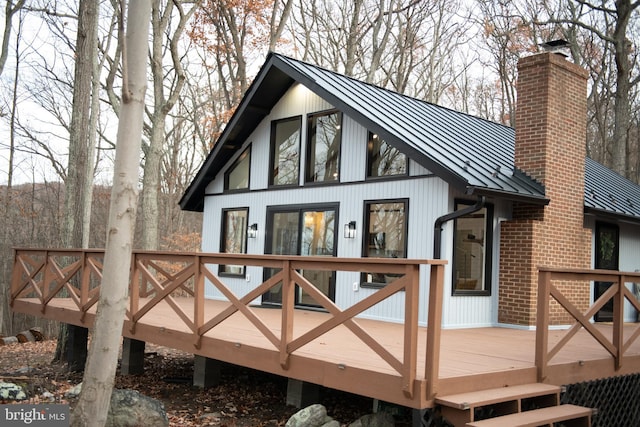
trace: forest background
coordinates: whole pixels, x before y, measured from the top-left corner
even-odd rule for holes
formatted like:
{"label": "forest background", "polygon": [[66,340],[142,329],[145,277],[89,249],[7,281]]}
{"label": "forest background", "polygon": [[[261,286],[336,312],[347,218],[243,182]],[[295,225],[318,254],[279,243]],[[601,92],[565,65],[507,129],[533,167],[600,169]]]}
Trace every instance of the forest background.
{"label": "forest background", "polygon": [[[201,214],[180,211],[178,201],[220,134],[269,51],[282,53],[404,94],[511,126],[515,125],[517,58],[536,52],[545,41],[563,38],[569,42],[568,58],[589,70],[587,155],[634,181],[640,183],[640,1],[518,0],[153,0],[148,53],[149,71],[140,167],[140,197],[135,240],[139,249],[200,250]],[[118,0],[6,0],[0,62],[0,214],[4,225],[0,230],[0,334],[9,335],[25,327],[42,326],[49,337],[57,334],[56,324],[11,314],[8,308],[8,290],[13,259],[12,247],[71,248],[104,247],[105,243],[122,80],[122,47],[117,40],[123,18]]]}

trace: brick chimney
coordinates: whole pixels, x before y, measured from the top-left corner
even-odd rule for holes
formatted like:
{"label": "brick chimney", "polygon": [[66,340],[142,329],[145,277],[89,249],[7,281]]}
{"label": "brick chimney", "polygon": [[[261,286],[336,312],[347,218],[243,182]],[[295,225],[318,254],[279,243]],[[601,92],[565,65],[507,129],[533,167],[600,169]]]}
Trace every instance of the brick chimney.
{"label": "brick chimney", "polygon": [[[512,219],[501,223],[499,305],[498,320],[501,324],[536,325],[537,271],[538,266],[589,268],[591,264],[591,232],[584,228],[584,169],[586,153],[586,121],[587,71],[566,60],[563,54],[545,52],[520,59],[518,67],[515,154],[515,166],[544,185],[546,197],[551,201],[546,207],[515,203]],[[572,292],[580,308],[589,306],[589,288],[575,283],[562,286],[573,286]],[[567,317],[557,305],[551,312],[551,322],[558,324],[566,323]]]}

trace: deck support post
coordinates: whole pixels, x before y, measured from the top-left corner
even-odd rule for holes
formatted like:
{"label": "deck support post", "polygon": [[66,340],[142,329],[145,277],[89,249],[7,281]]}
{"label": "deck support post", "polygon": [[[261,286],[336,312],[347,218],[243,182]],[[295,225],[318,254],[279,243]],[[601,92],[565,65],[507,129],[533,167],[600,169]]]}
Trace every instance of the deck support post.
{"label": "deck support post", "polygon": [[320,385],[290,378],[288,380],[287,388],[286,405],[293,406],[298,409],[306,407],[319,402],[320,389]]}
{"label": "deck support post", "polygon": [[83,372],[87,358],[88,328],[78,326],[70,324],[67,324],[67,337],[66,360],[68,364],[68,369],[73,372]]}
{"label": "deck support post", "polygon": [[198,355],[194,355],[194,362],[193,386],[198,388],[205,389],[217,386],[220,382],[221,374],[221,362],[217,360]]}
{"label": "deck support post", "polygon": [[425,421],[425,414],[426,416],[427,409],[412,409],[412,427],[424,427],[428,424]]}
{"label": "deck support post", "polygon": [[121,367],[121,373],[124,375],[129,375],[144,374],[144,364],[145,342],[143,341],[125,337],[123,340]]}

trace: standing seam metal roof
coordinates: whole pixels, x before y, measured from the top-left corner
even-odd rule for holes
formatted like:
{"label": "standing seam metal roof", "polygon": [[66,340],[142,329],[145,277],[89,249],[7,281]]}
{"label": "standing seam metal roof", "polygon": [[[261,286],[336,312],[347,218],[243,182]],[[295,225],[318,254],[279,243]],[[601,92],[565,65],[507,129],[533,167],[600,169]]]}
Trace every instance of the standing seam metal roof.
{"label": "standing seam metal roof", "polygon": [[[233,151],[255,128],[289,87],[297,81],[302,84],[371,131],[377,133],[389,143],[455,187],[468,193],[494,194],[502,197],[527,200],[538,203],[546,203],[544,186],[514,166],[515,132],[513,128],[413,98],[348,77],[316,66],[271,52],[224,131],[180,201],[182,209],[202,210],[205,188],[229,159]],[[592,160],[585,159],[585,208],[640,219],[640,187]]]}

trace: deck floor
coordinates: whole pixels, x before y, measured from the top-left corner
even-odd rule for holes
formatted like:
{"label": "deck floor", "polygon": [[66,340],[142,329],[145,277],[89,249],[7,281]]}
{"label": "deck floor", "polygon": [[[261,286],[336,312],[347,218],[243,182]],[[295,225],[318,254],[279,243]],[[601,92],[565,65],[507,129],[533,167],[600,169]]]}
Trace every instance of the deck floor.
{"label": "deck floor", "polygon": [[[174,348],[212,358],[416,408],[430,408],[434,403],[425,394],[426,328],[420,328],[417,376],[415,385],[417,391],[411,398],[402,392],[401,376],[344,326],[339,326],[291,354],[287,368],[280,366],[279,351],[239,311],[205,334],[198,349],[190,329],[166,302],[162,301],[141,318],[132,333],[130,321],[125,321],[123,336]],[[436,390],[439,396],[503,386],[536,382],[534,331],[507,328],[443,329],[441,338],[439,382]],[[583,329],[552,359],[545,382],[562,385],[640,371],[640,339],[627,350],[622,368],[616,371],[612,357]],[[14,311],[35,315],[90,328],[94,319],[95,307],[82,319],[71,299],[57,298],[51,301],[44,312],[36,299],[17,299],[13,307]],[[358,323],[390,352],[402,361],[403,329],[401,324],[359,319]],[[328,313],[296,309],[294,323],[295,338],[327,319]],[[275,335],[279,336],[281,318],[280,309],[250,307]],[[222,301],[205,300],[205,319],[211,318],[230,304]],[[193,312],[193,300],[189,298],[175,298],[185,313]],[[565,331],[550,331],[549,348],[562,337]],[[598,324],[598,328],[610,339],[612,335],[612,325]],[[625,336],[630,336],[630,331],[635,325],[625,325]]]}

